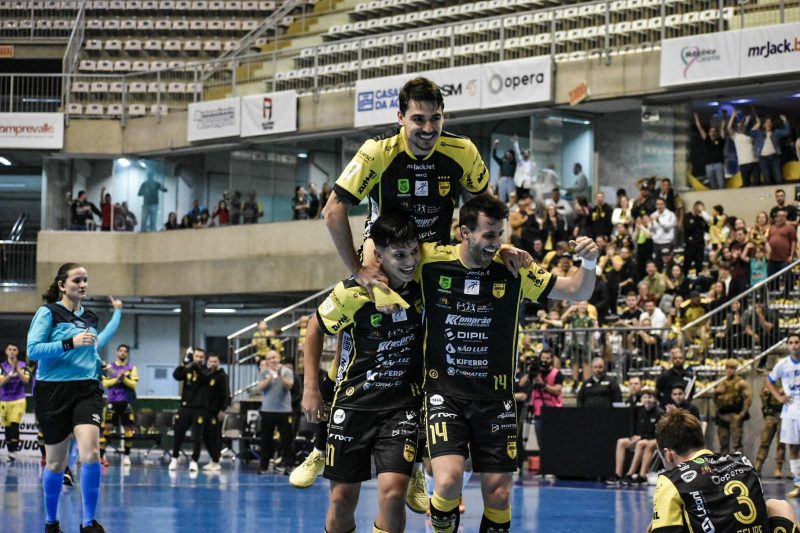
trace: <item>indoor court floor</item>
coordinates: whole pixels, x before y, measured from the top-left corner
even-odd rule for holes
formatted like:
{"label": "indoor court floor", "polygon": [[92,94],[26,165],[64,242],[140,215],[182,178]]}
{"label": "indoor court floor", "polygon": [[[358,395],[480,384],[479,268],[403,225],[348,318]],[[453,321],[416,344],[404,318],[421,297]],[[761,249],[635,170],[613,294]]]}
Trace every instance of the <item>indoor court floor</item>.
{"label": "indoor court floor", "polygon": [[[254,464],[234,468],[228,461],[220,473],[190,475],[185,465],[172,476],[161,463],[144,466],[138,463],[128,469],[113,465],[105,469],[98,518],[109,533],[208,532],[262,531],[267,532],[322,532],[327,504],[327,481],[320,479],[314,487],[305,490],[291,489],[284,474],[257,476]],[[607,487],[598,482],[572,481],[546,481],[538,476],[527,476],[513,485],[513,532],[604,533],[645,532],[650,519],[653,488],[629,488]],[[43,503],[41,491],[39,463],[22,461],[12,465],[0,463],[0,484],[4,493],[0,503],[0,530],[4,533],[27,533],[43,531]],[[480,486],[476,476],[464,491],[466,513],[462,516],[460,532],[477,532],[481,516]],[[63,489],[60,511],[61,527],[66,532],[77,532],[81,513],[80,490],[75,487]],[[375,485],[373,481],[363,484],[357,518],[357,531],[370,532],[376,504]],[[407,533],[431,531],[425,516],[408,512]],[[789,481],[764,480],[764,490],[768,497],[780,496],[790,485]]]}

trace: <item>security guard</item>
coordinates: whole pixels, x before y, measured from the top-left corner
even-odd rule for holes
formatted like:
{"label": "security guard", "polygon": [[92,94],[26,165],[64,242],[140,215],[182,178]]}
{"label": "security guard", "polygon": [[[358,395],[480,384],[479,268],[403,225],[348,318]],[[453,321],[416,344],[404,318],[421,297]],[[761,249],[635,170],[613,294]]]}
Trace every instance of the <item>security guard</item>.
{"label": "security guard", "polygon": [[592,360],[592,375],[583,382],[577,394],[577,405],[580,407],[613,407],[613,403],[618,402],[622,402],[622,395],[621,390],[616,380],[605,373],[605,362],[601,357],[597,357]]}
{"label": "security guard", "polygon": [[[765,386],[761,393],[763,422],[763,427],[761,432],[760,443],[755,463],[755,470],[759,473],[768,454],[770,446],[774,436],[780,433],[782,403],[778,402]],[[784,462],[785,452],[785,445],[781,443],[779,437],[776,441],[775,470],[773,475],[777,479],[782,478],[782,467]],[[776,383],[776,386],[781,386]]]}
{"label": "security guard", "polygon": [[720,448],[720,454],[724,455],[730,452],[731,438],[734,451],[742,452],[742,444],[743,422],[748,413],[751,402],[751,392],[749,386],[745,380],[735,373],[739,362],[735,359],[729,359],[724,362],[726,377],[715,389],[714,399],[717,410],[716,420],[718,437]]}

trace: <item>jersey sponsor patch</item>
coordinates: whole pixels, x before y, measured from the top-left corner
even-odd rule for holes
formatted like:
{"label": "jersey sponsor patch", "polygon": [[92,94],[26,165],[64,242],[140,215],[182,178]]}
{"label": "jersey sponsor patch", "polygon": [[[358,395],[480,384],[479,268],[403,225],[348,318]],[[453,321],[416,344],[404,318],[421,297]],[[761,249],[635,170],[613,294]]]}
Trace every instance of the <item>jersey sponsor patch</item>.
{"label": "jersey sponsor patch", "polygon": [[465,281],[464,290],[464,294],[469,295],[479,295],[480,291],[480,280],[466,278]]}
{"label": "jersey sponsor patch", "polygon": [[414,191],[415,196],[425,197],[428,196],[428,181],[419,181],[419,180],[415,182],[415,193]]}
{"label": "jersey sponsor patch", "polygon": [[401,193],[406,194],[410,192],[410,183],[409,179],[403,178],[399,179],[398,178],[397,185],[398,191]]}

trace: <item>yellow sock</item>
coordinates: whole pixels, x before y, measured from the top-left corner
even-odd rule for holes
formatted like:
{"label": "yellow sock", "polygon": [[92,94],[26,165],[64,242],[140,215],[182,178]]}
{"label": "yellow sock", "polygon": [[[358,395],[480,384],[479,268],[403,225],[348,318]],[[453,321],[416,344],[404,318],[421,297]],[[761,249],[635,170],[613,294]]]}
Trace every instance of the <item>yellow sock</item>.
{"label": "yellow sock", "polygon": [[431,499],[431,504],[437,509],[446,512],[450,511],[457,507],[460,501],[460,497],[456,497],[455,499],[448,499],[444,498],[439,495],[434,491],[433,495]]}
{"label": "yellow sock", "polygon": [[501,510],[484,507],[484,516],[493,522],[500,524],[506,523],[511,521],[512,513],[510,506],[506,508]]}
{"label": "yellow sock", "polygon": [[[373,533],[391,533],[389,532],[378,528],[376,524],[373,524]],[[401,533],[405,533],[404,531]]]}

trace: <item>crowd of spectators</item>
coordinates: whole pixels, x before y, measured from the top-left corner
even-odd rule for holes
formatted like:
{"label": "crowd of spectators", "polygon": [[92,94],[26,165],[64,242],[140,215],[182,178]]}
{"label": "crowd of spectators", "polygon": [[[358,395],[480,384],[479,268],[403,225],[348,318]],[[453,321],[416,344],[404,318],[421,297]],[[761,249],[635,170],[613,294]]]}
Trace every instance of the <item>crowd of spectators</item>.
{"label": "crowd of spectators", "polygon": [[[572,371],[568,384],[574,386],[591,376],[591,360],[599,356],[625,378],[629,371],[660,365],[673,346],[684,346],[693,364],[708,364],[722,368],[724,359],[741,356],[755,345],[769,347],[777,341],[781,323],[775,304],[791,297],[795,282],[791,276],[778,292],[771,292],[773,306],[764,306],[765,292],[757,292],[757,298],[737,301],[708,320],[687,328],[682,327],[714,310],[797,259],[798,209],[782,189],[775,193],[775,207],[750,221],[738,217],[720,204],[707,209],[702,201],[687,207],[666,178],[649,177],[638,180],[636,193],[632,200],[625,189],[618,190],[614,204],[608,203],[603,192],[597,192],[591,205],[583,195],[567,201],[557,186],[545,195],[531,187],[509,191],[511,243],[529,252],[540,267],[559,275],[570,275],[577,267],[567,241],[581,234],[595,238],[600,248],[595,291],[589,300],[572,305],[548,300],[547,307],[531,305],[526,309],[527,322],[521,340],[550,348],[559,364]],[[626,331],[603,329],[611,326],[633,328]],[[498,195],[504,181],[497,180]],[[511,159],[510,151],[503,158]]]}
{"label": "crowd of spectators", "polygon": [[694,123],[700,141],[696,146],[697,151],[696,158],[698,166],[701,170],[698,177],[704,180],[711,189],[725,189],[725,181],[732,178],[737,172],[741,173],[743,187],[761,185],[776,185],[784,183],[783,162],[795,155],[800,159],[800,138],[793,143],[791,137],[791,126],[787,117],[782,114],[777,117],[767,116],[761,117],[754,107],[749,113],[733,108],[728,116],[724,108],[719,114],[712,117],[705,124],[698,113],[694,113]]}

